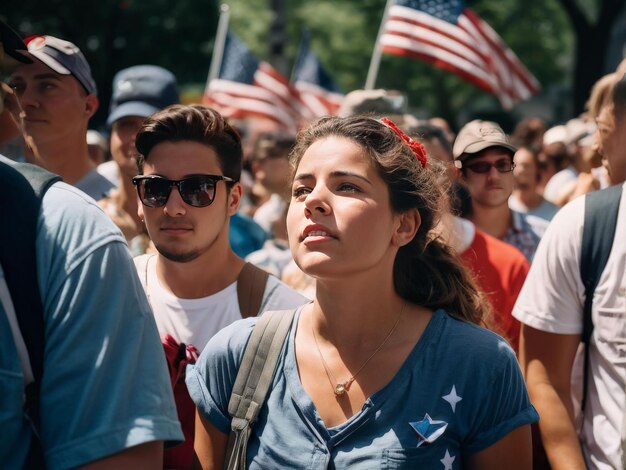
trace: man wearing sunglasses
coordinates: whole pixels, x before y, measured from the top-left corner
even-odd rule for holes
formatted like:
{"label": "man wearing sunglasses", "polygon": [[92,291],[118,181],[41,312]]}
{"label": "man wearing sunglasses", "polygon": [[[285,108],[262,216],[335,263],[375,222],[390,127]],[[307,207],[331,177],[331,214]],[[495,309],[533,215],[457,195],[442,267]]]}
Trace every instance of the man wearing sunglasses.
{"label": "man wearing sunglasses", "polygon": [[530,262],[548,223],[540,218],[512,211],[508,206],[508,200],[512,192],[514,184],[513,170],[515,166],[513,158],[516,148],[498,124],[488,121],[474,120],[464,126],[458,134],[453,147],[455,166],[460,170],[461,180],[466,184],[471,196],[471,213],[469,218],[481,230],[518,248]]}
{"label": "man wearing sunglasses", "polygon": [[[47,179],[49,174],[30,164],[18,164],[0,156],[0,332],[0,468],[32,469],[107,468],[124,469],[161,468],[164,441],[181,441],[183,437],[177,418],[157,331],[122,235],[91,198],[75,188],[59,181],[51,183],[41,199],[33,196],[34,175]],[[18,61],[26,63],[31,60],[19,54],[25,47],[20,38],[0,20],[0,74]]]}
{"label": "man wearing sunglasses", "polygon": [[[239,181],[242,169],[242,148],[239,135],[216,110],[198,105],[173,105],[155,114],[146,120],[136,136],[139,175],[133,178],[141,204],[138,210],[158,253],[135,258],[140,277],[143,281],[164,345],[192,345],[200,352],[212,336],[226,326],[243,316],[237,292],[239,276],[246,263],[233,252],[229,240],[229,223],[239,206],[242,195],[242,187]],[[305,303],[306,299],[270,275],[265,283],[260,311],[288,309]],[[193,455],[194,416],[189,420],[183,417],[185,400],[190,400],[185,387],[183,400],[177,393],[177,404],[186,439],[185,444],[166,456],[166,467],[190,468]]]}

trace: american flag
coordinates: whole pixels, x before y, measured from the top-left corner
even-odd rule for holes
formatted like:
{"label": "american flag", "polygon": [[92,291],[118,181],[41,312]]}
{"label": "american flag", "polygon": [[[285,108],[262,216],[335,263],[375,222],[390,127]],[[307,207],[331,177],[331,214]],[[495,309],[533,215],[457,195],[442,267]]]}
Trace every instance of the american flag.
{"label": "american flag", "polygon": [[290,84],[288,80],[268,63],[259,60],[235,34],[228,32],[226,39],[218,78],[212,80],[208,83],[204,93],[203,102],[215,108],[227,117],[236,118],[242,118],[248,116],[263,116],[276,122],[283,127],[290,130],[295,130],[301,118],[302,107],[297,90]]}
{"label": "american flag", "polygon": [[385,53],[417,58],[454,73],[497,96],[505,109],[510,109],[514,103],[524,100],[537,93],[540,88],[538,81],[525,67],[494,30],[471,10],[464,7],[463,0],[397,0],[389,9],[389,13],[380,40],[380,45]]}
{"label": "american flag", "polygon": [[339,108],[343,99],[343,95],[339,87],[321,63],[316,55],[310,46],[310,34],[306,31],[302,34],[302,38],[294,66],[293,75],[293,81],[294,85],[299,92],[301,101],[312,115],[312,117],[318,117],[335,114]]}

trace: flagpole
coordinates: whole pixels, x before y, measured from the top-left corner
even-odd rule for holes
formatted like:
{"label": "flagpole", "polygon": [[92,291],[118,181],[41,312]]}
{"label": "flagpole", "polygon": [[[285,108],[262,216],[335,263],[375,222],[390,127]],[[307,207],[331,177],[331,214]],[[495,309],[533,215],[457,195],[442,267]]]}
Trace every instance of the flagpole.
{"label": "flagpole", "polygon": [[211,62],[207,80],[207,88],[212,80],[219,76],[224,51],[226,36],[228,31],[230,12],[230,7],[226,4],[222,4],[220,7],[220,13]]}
{"label": "flagpole", "polygon": [[302,60],[302,54],[308,46],[310,42],[310,33],[308,28],[303,28],[296,56],[293,67],[291,72],[290,81],[292,83],[294,82],[296,77],[295,75],[300,65],[300,61]]}
{"label": "flagpole", "polygon": [[379,41],[385,26],[390,6],[396,1],[394,0],[387,0],[381,23],[379,29],[374,47],[374,49],[371,60],[364,89],[369,90],[373,90],[378,73],[381,60],[382,52],[381,48],[379,46]]}

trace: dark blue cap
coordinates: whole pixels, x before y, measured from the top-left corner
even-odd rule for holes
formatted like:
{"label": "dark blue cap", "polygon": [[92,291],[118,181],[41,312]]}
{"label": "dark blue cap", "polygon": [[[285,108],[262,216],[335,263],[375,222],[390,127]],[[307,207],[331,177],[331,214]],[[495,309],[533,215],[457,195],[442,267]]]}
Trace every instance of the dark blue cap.
{"label": "dark blue cap", "polygon": [[89,94],[97,94],[97,86],[92,76],[89,64],[80,50],[75,44],[52,36],[30,36],[26,41],[29,54],[42,62],[56,73],[64,75],[73,75],[83,86]]}
{"label": "dark blue cap", "polygon": [[176,79],[172,73],[162,67],[151,65],[139,65],[118,71],[113,80],[113,89],[110,107],[110,113],[106,122],[110,127],[114,122],[124,117],[132,116],[147,117],[160,110],[170,105],[179,103],[180,101]]}

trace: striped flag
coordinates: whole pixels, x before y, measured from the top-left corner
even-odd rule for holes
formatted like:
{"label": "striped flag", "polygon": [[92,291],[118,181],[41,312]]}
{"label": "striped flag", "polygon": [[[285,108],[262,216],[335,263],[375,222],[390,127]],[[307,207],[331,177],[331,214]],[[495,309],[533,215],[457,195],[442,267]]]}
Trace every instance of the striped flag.
{"label": "striped flag", "polygon": [[538,81],[525,67],[494,30],[471,10],[464,7],[463,0],[398,0],[390,7],[380,40],[380,46],[384,53],[411,57],[426,61],[438,67],[454,73],[498,97],[504,109],[510,109],[514,103],[524,100],[537,93],[540,88]]}
{"label": "striped flag", "polygon": [[310,34],[306,30],[303,34],[294,66],[293,75],[293,83],[295,87],[299,92],[301,101],[313,117],[318,117],[335,114],[339,108],[343,99],[343,95],[339,87],[323,66],[310,46]]}
{"label": "striped flag", "polygon": [[259,60],[234,33],[227,32],[218,78],[211,80],[207,84],[202,102],[215,108],[224,115],[231,118],[242,118],[248,116],[261,116],[271,119],[286,129],[291,130],[296,130],[301,119],[302,107],[297,90],[290,84],[288,80],[268,63]]}

